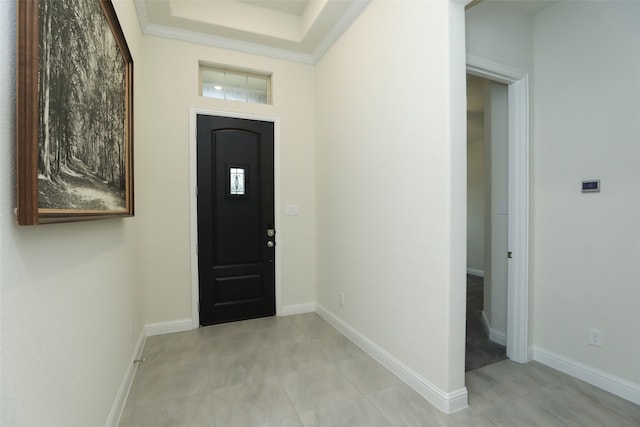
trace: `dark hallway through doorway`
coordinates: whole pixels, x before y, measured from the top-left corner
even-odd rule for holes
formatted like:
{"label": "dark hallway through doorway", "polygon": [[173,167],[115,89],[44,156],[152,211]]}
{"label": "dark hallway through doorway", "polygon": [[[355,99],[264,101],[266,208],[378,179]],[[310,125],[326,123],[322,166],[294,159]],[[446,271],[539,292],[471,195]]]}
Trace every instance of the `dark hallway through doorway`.
{"label": "dark hallway through doorway", "polygon": [[467,274],[467,301],[466,324],[466,340],[465,371],[473,370],[506,359],[506,347],[490,341],[482,320],[484,281],[482,277]]}

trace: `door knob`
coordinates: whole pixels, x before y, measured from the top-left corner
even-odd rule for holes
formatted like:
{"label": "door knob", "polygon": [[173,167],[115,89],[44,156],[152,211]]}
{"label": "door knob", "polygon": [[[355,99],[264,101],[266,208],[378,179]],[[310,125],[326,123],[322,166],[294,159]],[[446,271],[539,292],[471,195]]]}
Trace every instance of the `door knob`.
{"label": "door knob", "polygon": [[267,247],[272,248],[276,245],[275,244],[273,241],[268,241],[267,243]]}

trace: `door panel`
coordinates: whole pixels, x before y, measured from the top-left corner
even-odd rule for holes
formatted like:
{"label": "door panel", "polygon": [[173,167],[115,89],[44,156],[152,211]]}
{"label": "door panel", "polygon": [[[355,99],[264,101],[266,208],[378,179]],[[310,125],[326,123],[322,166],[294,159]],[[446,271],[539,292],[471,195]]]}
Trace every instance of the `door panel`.
{"label": "door panel", "polygon": [[275,239],[266,233],[274,225],[273,123],[249,120],[198,115],[197,120],[199,286],[200,290],[200,322],[204,325],[271,315],[275,315]]}

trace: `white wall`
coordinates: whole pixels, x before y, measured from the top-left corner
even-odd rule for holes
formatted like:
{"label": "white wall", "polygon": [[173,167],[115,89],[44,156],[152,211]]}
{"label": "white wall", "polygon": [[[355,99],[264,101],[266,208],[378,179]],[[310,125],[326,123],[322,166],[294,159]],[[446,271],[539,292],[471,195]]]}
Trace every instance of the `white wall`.
{"label": "white wall", "polygon": [[485,253],[484,312],[490,331],[490,338],[494,340],[496,332],[502,337],[506,337],[507,327],[507,289],[508,213],[505,213],[503,203],[508,210],[508,92],[507,85],[486,81],[485,112],[485,139],[489,168],[487,179],[490,189],[487,193],[486,208],[486,222],[487,226],[485,231],[491,242],[488,249]]}
{"label": "white wall", "polygon": [[[27,227],[16,227],[12,208],[15,204],[14,154],[15,52],[15,2],[0,1],[0,169],[0,208],[1,364],[1,426],[97,426],[105,424],[142,329],[141,300],[136,233],[139,218]],[[131,2],[117,2],[116,7],[135,60],[140,60],[140,36],[133,6]],[[133,337],[129,339],[129,321],[133,327]],[[140,73],[136,67],[136,81]]]}
{"label": "white wall", "polygon": [[468,9],[466,13],[466,52],[483,58],[526,71],[532,70],[533,58],[533,21],[531,15],[508,5],[509,1],[484,1]]}
{"label": "white wall", "polygon": [[[282,304],[285,308],[315,302],[316,253],[315,248],[315,176],[313,67],[269,58],[145,35],[143,42],[143,59],[147,73],[140,84],[143,95],[139,100],[141,137],[136,155],[140,163],[136,168],[137,183],[141,190],[136,193],[137,216],[140,220],[143,276],[145,299],[145,319],[147,323],[168,322],[192,318],[190,203],[190,107],[256,114],[280,118],[281,129],[280,170],[280,212],[284,213],[285,203],[297,203],[300,209],[300,216],[281,216],[281,229],[276,232],[282,259],[277,260],[282,270]],[[198,61],[204,61],[273,72],[273,105],[260,105],[198,97]]]}
{"label": "white wall", "polygon": [[[444,1],[420,2],[397,2],[373,1],[316,66],[317,123],[318,253],[318,304],[372,341],[438,389],[447,392],[464,390],[464,373],[466,213],[466,162],[465,83],[462,6]],[[345,305],[340,307],[338,294],[345,294]]]}
{"label": "white wall", "polygon": [[[535,114],[536,118],[535,165],[535,246],[533,320],[533,338],[536,346],[640,385],[640,340],[638,336],[640,291],[637,268],[640,257],[640,229],[636,226],[640,215],[640,171],[638,167],[640,123],[640,44],[640,2],[559,2],[540,12],[535,21]],[[581,179],[601,179],[602,192],[594,194],[581,194],[580,188]],[[604,348],[589,346],[589,329],[593,327],[603,331]]]}

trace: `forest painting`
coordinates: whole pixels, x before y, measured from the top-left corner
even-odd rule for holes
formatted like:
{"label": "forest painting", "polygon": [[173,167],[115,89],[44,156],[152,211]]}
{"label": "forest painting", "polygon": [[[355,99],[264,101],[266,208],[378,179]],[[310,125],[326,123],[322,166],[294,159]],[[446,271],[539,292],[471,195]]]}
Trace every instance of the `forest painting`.
{"label": "forest painting", "polygon": [[[107,0],[33,0],[18,13],[19,56],[33,60],[31,67],[18,68],[18,91],[20,95],[22,77],[27,101],[37,105],[37,113],[31,118],[27,107],[18,105],[18,169],[23,162],[33,169],[27,174],[35,174],[35,178],[22,176],[26,172],[18,170],[18,222],[22,224],[90,219],[133,215],[132,182],[132,61],[111,2]],[[37,189],[33,195],[21,189],[21,185]],[[31,199],[21,203],[20,196]],[[35,129],[29,129],[29,122],[35,125]],[[35,143],[36,147],[23,147]],[[20,159],[21,155],[30,159]]]}

